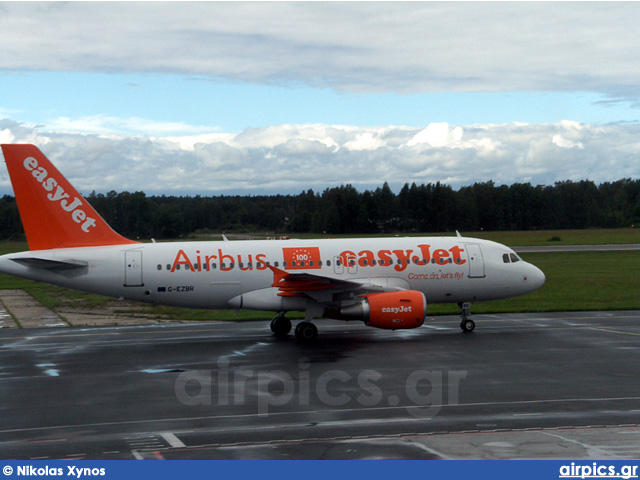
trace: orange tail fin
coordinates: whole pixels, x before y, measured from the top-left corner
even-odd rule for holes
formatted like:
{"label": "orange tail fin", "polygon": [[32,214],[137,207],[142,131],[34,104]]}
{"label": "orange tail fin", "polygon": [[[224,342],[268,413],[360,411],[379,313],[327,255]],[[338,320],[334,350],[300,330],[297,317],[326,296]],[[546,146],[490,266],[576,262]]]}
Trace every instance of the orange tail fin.
{"label": "orange tail fin", "polygon": [[30,250],[37,250],[76,247],[99,246],[137,243],[121,236],[115,232],[61,174],[35,145],[2,144],[2,150],[10,176]]}

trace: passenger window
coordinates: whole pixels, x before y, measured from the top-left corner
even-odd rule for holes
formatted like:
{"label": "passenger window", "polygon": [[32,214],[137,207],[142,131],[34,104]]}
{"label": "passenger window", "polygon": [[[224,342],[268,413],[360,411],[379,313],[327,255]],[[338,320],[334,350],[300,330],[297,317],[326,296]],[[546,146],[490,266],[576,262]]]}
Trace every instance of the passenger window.
{"label": "passenger window", "polygon": [[328,260],[327,259],[326,264],[329,268],[331,266],[331,262],[332,261]]}
{"label": "passenger window", "polygon": [[506,252],[503,256],[503,262],[506,263],[510,263],[509,254],[506,254]]}
{"label": "passenger window", "polygon": [[167,268],[165,269],[170,270],[171,270],[171,265],[169,264],[167,264]]}
{"label": "passenger window", "polygon": [[157,266],[157,270],[160,270],[158,271],[162,270],[162,267],[159,263]]}

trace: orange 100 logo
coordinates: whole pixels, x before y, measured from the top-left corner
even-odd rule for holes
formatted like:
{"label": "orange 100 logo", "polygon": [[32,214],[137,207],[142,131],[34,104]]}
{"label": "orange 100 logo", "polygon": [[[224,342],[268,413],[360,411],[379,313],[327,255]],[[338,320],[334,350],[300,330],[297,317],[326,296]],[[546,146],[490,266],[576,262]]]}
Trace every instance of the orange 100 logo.
{"label": "orange 100 logo", "polygon": [[321,269],[321,255],[318,247],[301,247],[297,248],[283,248],[283,258],[289,270],[302,269]]}

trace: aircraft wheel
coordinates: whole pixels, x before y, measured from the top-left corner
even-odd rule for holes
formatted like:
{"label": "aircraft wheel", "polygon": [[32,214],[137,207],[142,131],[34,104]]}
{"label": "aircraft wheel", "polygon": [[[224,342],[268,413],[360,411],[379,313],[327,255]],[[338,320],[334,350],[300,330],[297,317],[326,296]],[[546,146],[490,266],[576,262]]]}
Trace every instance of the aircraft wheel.
{"label": "aircraft wheel", "polygon": [[470,333],[474,330],[475,326],[474,320],[466,319],[462,321],[460,325],[462,330],[466,333]]}
{"label": "aircraft wheel", "polygon": [[271,329],[274,334],[279,337],[286,337],[291,330],[292,326],[290,320],[283,316],[279,316],[274,318],[271,322]]}
{"label": "aircraft wheel", "polygon": [[317,327],[313,323],[309,322],[301,322],[296,326],[295,333],[296,337],[299,341],[307,343],[312,342],[317,339],[318,332]]}

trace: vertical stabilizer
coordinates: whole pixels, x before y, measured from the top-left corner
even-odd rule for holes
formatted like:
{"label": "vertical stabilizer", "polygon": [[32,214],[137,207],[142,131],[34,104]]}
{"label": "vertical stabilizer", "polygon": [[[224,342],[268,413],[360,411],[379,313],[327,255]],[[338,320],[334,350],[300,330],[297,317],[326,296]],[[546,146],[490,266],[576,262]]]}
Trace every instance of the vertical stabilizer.
{"label": "vertical stabilizer", "polygon": [[62,175],[36,146],[24,144],[2,144],[2,150],[7,166],[30,250],[37,250],[61,248],[131,244],[137,243],[117,234]]}

